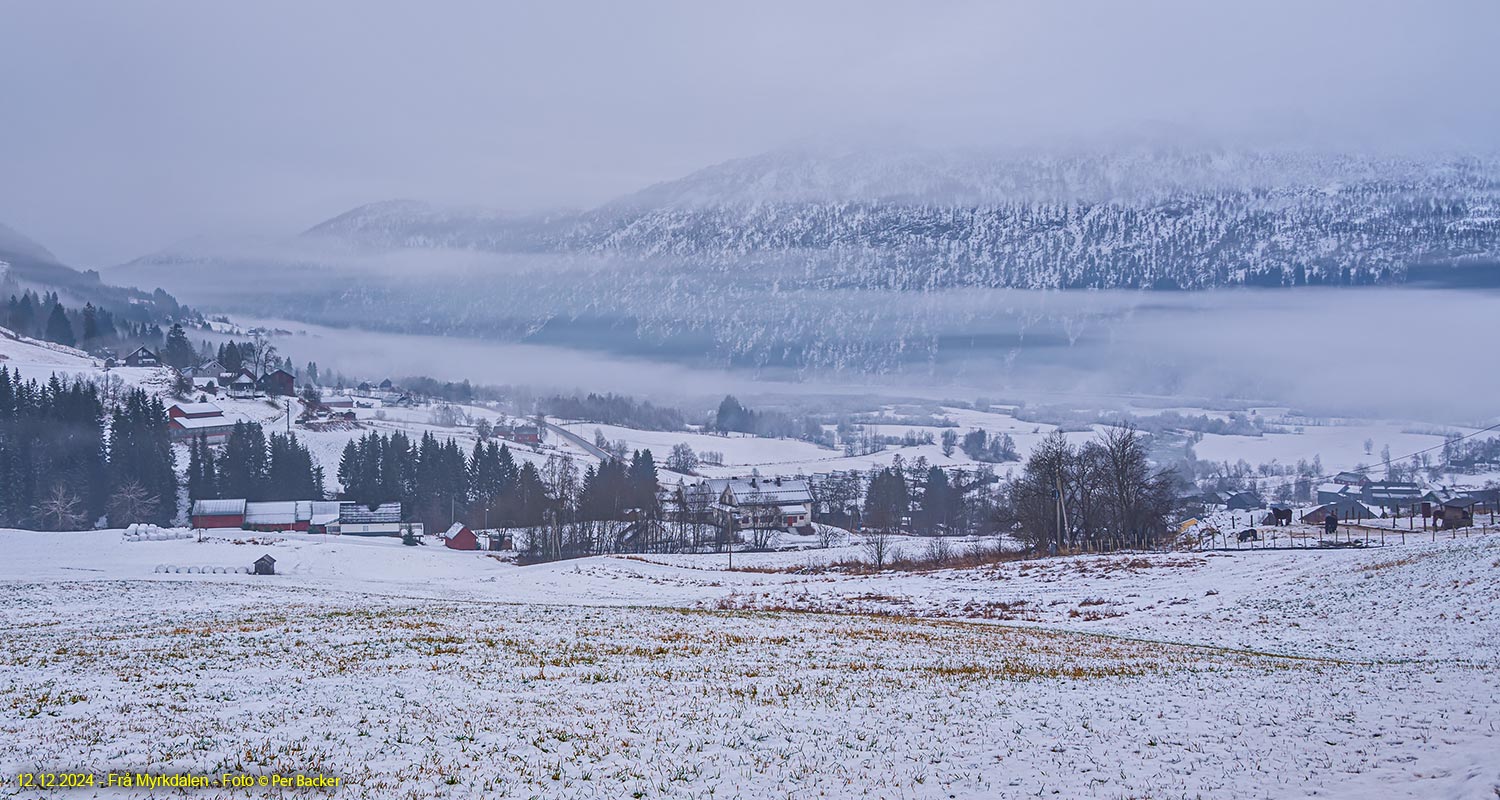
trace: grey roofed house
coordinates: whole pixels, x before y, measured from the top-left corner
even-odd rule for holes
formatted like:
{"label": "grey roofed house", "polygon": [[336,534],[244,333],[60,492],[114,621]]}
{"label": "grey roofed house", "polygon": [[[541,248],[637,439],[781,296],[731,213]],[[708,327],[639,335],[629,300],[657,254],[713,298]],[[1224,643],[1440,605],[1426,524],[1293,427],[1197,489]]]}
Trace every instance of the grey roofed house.
{"label": "grey roofed house", "polygon": [[1332,482],[1348,485],[1362,485],[1369,482],[1369,478],[1364,474],[1356,471],[1342,471],[1333,476]]}
{"label": "grey roofed house", "polygon": [[1414,483],[1404,482],[1384,481],[1380,482],[1370,482],[1363,487],[1362,498],[1366,503],[1377,507],[1390,508],[1402,506],[1409,506],[1421,501],[1422,493],[1421,487]]}
{"label": "grey roofed house", "polygon": [[1234,494],[1233,492],[1218,490],[1210,490],[1202,493],[1202,502],[1206,505],[1225,505]]}
{"label": "grey roofed house", "polygon": [[782,505],[811,503],[813,499],[807,480],[798,479],[753,477],[736,478],[710,479],[707,483],[721,502],[732,505],[778,506]]}
{"label": "grey roofed house", "polygon": [[1353,498],[1362,498],[1362,491],[1361,486],[1334,482],[1322,483],[1316,487],[1316,498],[1319,503],[1337,502]]}
{"label": "grey roofed house", "polygon": [[715,507],[720,513],[732,514],[743,524],[783,528],[806,525],[812,522],[812,505],[814,499],[807,480],[797,478],[733,477],[703,481],[716,498]]}
{"label": "grey roofed house", "polygon": [[340,503],[339,516],[340,523],[368,524],[387,523],[399,523],[401,519],[402,508],[401,503],[397,502],[380,504],[374,509],[363,503],[344,501]]}
{"label": "grey roofed house", "polygon": [[1233,494],[1225,502],[1226,508],[1230,510],[1251,510],[1265,507],[1265,502],[1257,493],[1248,491],[1242,491]]}
{"label": "grey roofed house", "polygon": [[134,367],[153,367],[160,366],[160,360],[158,356],[154,351],[147,347],[141,346],[124,357],[123,361],[127,366]]}

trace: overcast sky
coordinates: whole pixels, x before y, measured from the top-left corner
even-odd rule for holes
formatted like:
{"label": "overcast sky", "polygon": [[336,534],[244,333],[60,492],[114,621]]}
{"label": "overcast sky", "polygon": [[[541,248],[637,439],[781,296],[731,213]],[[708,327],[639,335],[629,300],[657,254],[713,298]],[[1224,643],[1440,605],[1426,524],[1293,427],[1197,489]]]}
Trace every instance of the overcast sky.
{"label": "overcast sky", "polygon": [[876,136],[942,144],[1030,143],[1056,136],[1097,140],[1137,131],[1350,147],[1493,147],[1499,127],[1500,2],[1085,3],[657,2],[266,2],[0,1],[0,221],[27,233],[76,266],[109,266],[192,236],[290,233],[364,202],[399,197],[517,209],[595,203],[718,161],[805,139]]}

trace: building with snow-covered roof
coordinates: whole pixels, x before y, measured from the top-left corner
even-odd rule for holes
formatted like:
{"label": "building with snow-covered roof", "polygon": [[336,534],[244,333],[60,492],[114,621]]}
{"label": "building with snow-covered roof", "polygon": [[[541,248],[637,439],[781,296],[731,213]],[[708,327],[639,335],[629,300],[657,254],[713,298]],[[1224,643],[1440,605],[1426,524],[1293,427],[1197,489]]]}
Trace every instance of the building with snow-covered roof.
{"label": "building with snow-covered roof", "polygon": [[1363,499],[1363,491],[1361,485],[1336,482],[1327,482],[1316,486],[1316,498],[1318,503],[1323,504]]}
{"label": "building with snow-covered roof", "polygon": [[169,418],[198,418],[223,417],[223,411],[218,405],[211,402],[195,402],[193,403],[175,403],[168,410]]}
{"label": "building with snow-covered roof", "polygon": [[456,521],[449,529],[438,535],[446,548],[458,550],[480,550],[478,539],[474,532],[467,526]]}
{"label": "building with snow-covered roof", "polygon": [[247,502],[243,499],[200,499],[193,502],[191,513],[191,523],[194,528],[244,528]]}
{"label": "building with snow-covered roof", "polygon": [[261,531],[297,531],[326,532],[338,522],[341,503],[337,501],[318,501],[304,500],[249,502],[241,498],[227,499],[202,499],[194,502],[191,517],[194,528],[237,528]]}
{"label": "building with snow-covered roof", "polygon": [[808,480],[797,478],[769,478],[753,476],[745,478],[734,477],[708,480],[704,482],[712,492],[715,499],[715,509],[722,515],[732,515],[737,525],[744,527],[764,527],[788,529],[811,525],[813,513],[813,497]]}
{"label": "building with snow-covered roof", "polygon": [[1371,508],[1355,497],[1350,497],[1335,502],[1323,503],[1313,507],[1303,514],[1301,521],[1308,524],[1322,525],[1331,514],[1341,521],[1360,521],[1379,518],[1380,514],[1376,509]]}
{"label": "building with snow-covered roof", "polygon": [[259,388],[267,394],[273,396],[284,396],[289,397],[295,395],[295,376],[287,370],[282,368],[278,368],[262,375],[259,381]]}
{"label": "building with snow-covered roof", "polygon": [[298,501],[271,501],[267,502],[251,502],[246,504],[246,527],[253,530],[266,531],[306,530],[306,520],[299,528]]}
{"label": "building with snow-covered roof", "polygon": [[402,532],[402,505],[398,502],[380,504],[373,509],[362,503],[346,501],[340,503],[339,518],[339,532],[346,534],[381,536],[400,536]]}
{"label": "building with snow-covered roof", "polygon": [[183,416],[170,418],[168,422],[169,436],[176,441],[189,441],[197,438],[201,435],[211,445],[223,444],[232,432],[238,418],[230,418],[221,414],[216,416]]}
{"label": "building with snow-covered roof", "polygon": [[125,356],[122,360],[127,367],[156,367],[162,365],[159,356],[150,348],[141,346]]}
{"label": "building with snow-covered roof", "polygon": [[1330,480],[1334,483],[1350,486],[1362,486],[1371,480],[1362,472],[1354,471],[1340,471]]}
{"label": "building with snow-covered roof", "polygon": [[1374,507],[1387,509],[1400,508],[1409,508],[1419,503],[1422,495],[1421,487],[1417,483],[1389,481],[1372,481],[1362,487],[1361,496],[1365,503]]}
{"label": "building with snow-covered roof", "polygon": [[227,383],[222,381],[219,385],[226,388],[230,397],[237,399],[252,399],[256,396],[257,382],[253,376],[243,370],[227,377]]}

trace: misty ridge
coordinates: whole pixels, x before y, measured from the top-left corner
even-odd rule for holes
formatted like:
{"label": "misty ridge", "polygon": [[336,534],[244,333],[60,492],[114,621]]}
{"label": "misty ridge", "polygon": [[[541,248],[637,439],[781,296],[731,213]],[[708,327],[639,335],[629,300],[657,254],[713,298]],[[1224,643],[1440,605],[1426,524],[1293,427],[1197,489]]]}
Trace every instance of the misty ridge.
{"label": "misty ridge", "polygon": [[[1455,356],[1478,358],[1490,290],[1500,277],[1500,160],[1476,157],[1369,157],[1315,152],[1155,146],[1088,150],[924,150],[804,146],[728,162],[585,211],[509,216],[402,200],[372,203],[280,240],[195,242],[138,259],[105,274],[114,282],[168,286],[186,301],[207,308],[342,327],[562,348],[716,369],[747,370],[768,379],[897,380],[917,374],[990,386],[1007,381],[1041,388],[1322,401],[1327,394],[1308,389],[1352,370],[1373,374],[1387,362],[1331,348],[1296,358],[1316,331],[1355,338],[1371,331],[1371,319],[1395,319],[1420,327],[1435,313],[1451,325],[1481,325],[1452,337]],[[1481,288],[1475,297],[1360,289],[1411,285]],[[1356,403],[1391,410],[1419,400],[1398,388]],[[1150,369],[1115,368],[1146,356]],[[1468,403],[1455,397],[1447,411],[1467,411]],[[1176,289],[1219,290],[1202,297]]]}

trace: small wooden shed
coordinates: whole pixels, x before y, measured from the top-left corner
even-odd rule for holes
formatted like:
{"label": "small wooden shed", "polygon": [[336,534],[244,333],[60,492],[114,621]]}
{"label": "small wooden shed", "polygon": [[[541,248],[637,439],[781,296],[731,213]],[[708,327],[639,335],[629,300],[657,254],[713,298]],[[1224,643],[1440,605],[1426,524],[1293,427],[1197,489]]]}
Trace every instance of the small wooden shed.
{"label": "small wooden shed", "polygon": [[1471,495],[1448,500],[1443,503],[1439,511],[1438,523],[1441,529],[1450,529],[1472,526],[1474,521],[1474,510],[1480,501]]}
{"label": "small wooden shed", "polygon": [[259,575],[275,575],[275,559],[267,553],[254,562],[254,574]]}
{"label": "small wooden shed", "polygon": [[450,549],[461,550],[479,550],[478,539],[471,529],[462,523],[455,522],[441,537],[445,546]]}

